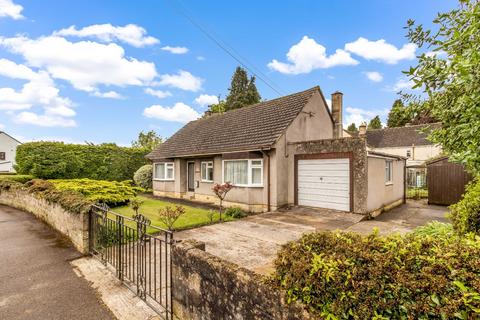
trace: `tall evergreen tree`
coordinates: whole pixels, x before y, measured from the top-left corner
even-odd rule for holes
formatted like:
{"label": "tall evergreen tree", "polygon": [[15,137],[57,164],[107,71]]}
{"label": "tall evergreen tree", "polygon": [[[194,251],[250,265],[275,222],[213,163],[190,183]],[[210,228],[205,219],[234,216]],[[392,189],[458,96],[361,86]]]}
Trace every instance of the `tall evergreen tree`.
{"label": "tall evergreen tree", "polygon": [[352,123],[347,127],[347,131],[352,132],[358,132],[358,130],[355,124],[356,123]]}
{"label": "tall evergreen tree", "polygon": [[235,71],[232,77],[231,83],[228,94],[226,98],[226,111],[237,109],[242,107],[260,102],[261,98],[260,94],[259,94],[255,84],[255,77],[248,78],[248,75],[246,70],[239,66],[238,66]]}
{"label": "tall evergreen tree", "polygon": [[381,121],[378,115],[377,115],[370,121],[367,127],[368,130],[381,129],[382,129],[382,126]]}
{"label": "tall evergreen tree", "polygon": [[401,99],[397,99],[393,104],[391,109],[388,115],[387,123],[387,127],[400,127],[404,126],[411,121],[411,116],[409,112],[408,108],[405,107]]}

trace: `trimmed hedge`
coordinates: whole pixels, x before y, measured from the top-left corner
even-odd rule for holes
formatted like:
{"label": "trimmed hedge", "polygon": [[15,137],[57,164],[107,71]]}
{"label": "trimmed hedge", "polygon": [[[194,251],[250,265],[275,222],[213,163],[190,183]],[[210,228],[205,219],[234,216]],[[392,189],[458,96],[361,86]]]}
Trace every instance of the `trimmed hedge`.
{"label": "trimmed hedge", "polygon": [[57,180],[49,180],[49,183],[53,184],[58,190],[68,190],[77,192],[83,194],[85,198],[93,202],[98,203],[96,202],[104,203],[110,206],[118,206],[127,204],[130,199],[136,196],[139,191],[143,191],[143,189],[136,187],[132,187],[130,181],[121,182],[100,180],[82,179],[59,179]]}
{"label": "trimmed hedge", "polygon": [[0,174],[0,180],[5,180],[16,181],[21,183],[25,183],[35,178],[34,176],[30,175],[21,175],[11,174],[3,175],[5,174]]}
{"label": "trimmed hedge", "polygon": [[141,167],[136,171],[133,177],[133,179],[136,185],[142,188],[147,189],[151,189],[152,187],[153,166],[148,164]]}
{"label": "trimmed hedge", "polygon": [[449,217],[452,221],[453,226],[456,232],[461,235],[470,232],[474,232],[480,235],[480,178],[478,178],[469,184],[461,200],[457,203],[450,206],[451,211],[450,212]]}
{"label": "trimmed hedge", "polygon": [[384,237],[373,234],[366,236],[353,233],[323,232],[304,235],[301,239],[283,246],[275,261],[276,272],[272,280],[276,286],[286,291],[287,301],[301,301],[314,316],[325,319],[477,319],[480,315],[480,237],[470,234],[465,237],[455,237],[445,224],[426,228],[404,236],[399,235]]}
{"label": "trimmed hedge", "polygon": [[138,168],[147,163],[145,156],[149,151],[145,149],[121,147],[114,144],[86,145],[70,144],[66,144],[62,142],[30,142],[18,146],[16,157],[16,171],[20,174],[27,174],[43,179],[63,179],[86,178],[101,180],[120,181],[131,179]]}

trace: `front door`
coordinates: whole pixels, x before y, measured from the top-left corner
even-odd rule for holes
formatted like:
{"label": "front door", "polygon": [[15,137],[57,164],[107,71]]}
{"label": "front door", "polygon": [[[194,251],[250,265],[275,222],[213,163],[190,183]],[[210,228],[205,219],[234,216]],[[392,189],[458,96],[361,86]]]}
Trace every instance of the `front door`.
{"label": "front door", "polygon": [[195,188],[194,187],[194,179],[195,169],[194,162],[188,162],[187,167],[187,180],[188,191],[192,191],[193,192]]}

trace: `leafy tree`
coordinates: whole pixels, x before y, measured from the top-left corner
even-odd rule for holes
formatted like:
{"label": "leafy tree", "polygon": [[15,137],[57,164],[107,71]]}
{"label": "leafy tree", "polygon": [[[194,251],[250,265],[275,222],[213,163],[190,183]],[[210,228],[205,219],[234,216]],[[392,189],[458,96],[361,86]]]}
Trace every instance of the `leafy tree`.
{"label": "leafy tree", "polygon": [[226,98],[225,104],[225,111],[233,110],[249,105],[257,103],[261,101],[261,97],[256,87],[255,82],[255,76],[248,78],[247,71],[238,65],[232,77],[231,84],[229,89],[229,93]]}
{"label": "leafy tree", "polygon": [[400,127],[404,126],[411,121],[411,116],[408,108],[406,108],[401,99],[397,99],[393,104],[391,109],[388,115],[387,122],[387,127],[391,128],[394,127]]}
{"label": "leafy tree", "polygon": [[381,121],[378,115],[377,115],[370,121],[367,127],[368,130],[381,129],[382,129],[382,126]]}
{"label": "leafy tree", "polygon": [[226,112],[226,101],[224,100],[220,100],[219,98],[219,102],[217,104],[213,104],[209,106],[209,111],[212,113],[222,113]]}
{"label": "leafy tree", "polygon": [[142,132],[140,132],[136,141],[132,141],[132,147],[137,148],[143,148],[149,151],[152,151],[162,143],[162,139],[155,131],[151,130],[146,133]]}
{"label": "leafy tree", "polygon": [[415,84],[414,88],[421,88],[426,99],[418,103],[413,104],[419,112],[426,112],[434,118],[442,122],[442,127],[432,132],[429,138],[432,142],[440,144],[452,160],[464,163],[475,174],[480,175],[480,6],[480,2],[475,0],[461,0],[458,8],[446,13],[439,13],[433,21],[436,31],[426,29],[421,25],[417,25],[413,20],[409,20],[407,26],[410,41],[429,50],[432,54],[422,54],[419,58],[417,66],[411,68],[406,72]]}
{"label": "leafy tree", "polygon": [[352,123],[347,127],[347,131],[352,132],[358,132],[358,130],[355,124],[356,123]]}

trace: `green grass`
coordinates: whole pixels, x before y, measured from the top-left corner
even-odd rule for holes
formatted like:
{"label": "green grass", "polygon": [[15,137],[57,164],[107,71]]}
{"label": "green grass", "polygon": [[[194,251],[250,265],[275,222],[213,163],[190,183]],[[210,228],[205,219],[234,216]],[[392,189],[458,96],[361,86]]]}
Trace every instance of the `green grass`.
{"label": "green grass", "polygon": [[410,199],[417,199],[428,198],[428,190],[423,188],[411,188],[407,189],[407,198]]}
{"label": "green grass", "polygon": [[[179,230],[191,228],[200,226],[210,224],[209,210],[195,207],[182,205],[186,211],[174,224],[174,229]],[[141,207],[139,212],[151,220],[151,225],[163,228],[167,228],[159,219],[158,210],[168,205],[173,206],[176,204],[165,201],[158,200],[143,196],[139,196],[139,200],[145,201]],[[125,216],[132,217],[134,214],[133,210],[127,206],[122,206],[111,209],[117,213]],[[216,211],[213,217],[213,222],[219,222],[219,215]],[[222,215],[223,221],[231,221],[235,219]],[[147,233],[154,233],[157,231],[153,228],[148,228]]]}

